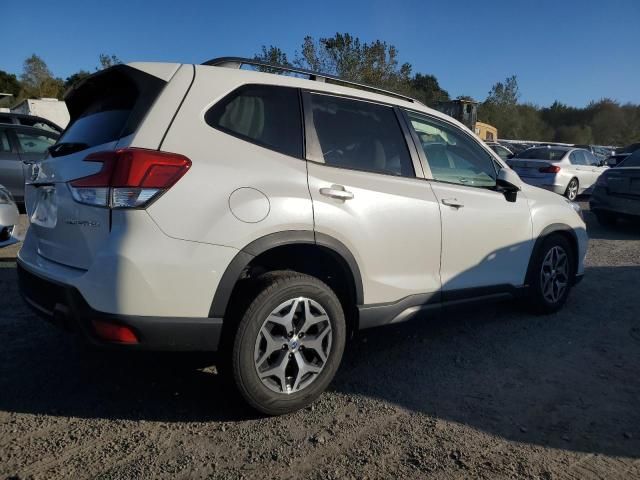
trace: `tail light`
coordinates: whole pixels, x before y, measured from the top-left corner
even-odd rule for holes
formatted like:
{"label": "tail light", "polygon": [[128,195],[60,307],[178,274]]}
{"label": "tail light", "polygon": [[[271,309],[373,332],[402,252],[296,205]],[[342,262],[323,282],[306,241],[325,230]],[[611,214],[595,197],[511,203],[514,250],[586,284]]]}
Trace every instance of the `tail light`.
{"label": "tail light", "polygon": [[71,181],[69,184],[73,198],[78,202],[89,205],[114,208],[141,208],[175,184],[190,168],[192,162],[187,158],[178,154],[135,148],[128,148],[110,152],[97,152],[86,157],[85,161],[102,163],[102,168],[98,173]]}
{"label": "tail light", "polygon": [[552,166],[544,167],[540,168],[539,171],[541,173],[559,173],[561,169],[560,167],[555,165],[550,165]]}
{"label": "tail light", "polygon": [[103,340],[119,343],[130,344],[135,344],[139,343],[137,336],[132,329],[126,326],[97,320],[93,320],[92,322],[96,335]]}

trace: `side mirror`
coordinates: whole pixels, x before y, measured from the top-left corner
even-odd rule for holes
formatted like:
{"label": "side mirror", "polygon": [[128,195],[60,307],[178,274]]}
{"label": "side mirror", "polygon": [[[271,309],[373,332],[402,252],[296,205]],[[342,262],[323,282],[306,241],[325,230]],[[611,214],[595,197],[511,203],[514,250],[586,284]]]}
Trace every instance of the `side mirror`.
{"label": "side mirror", "polygon": [[519,176],[513,170],[506,168],[502,168],[498,173],[496,184],[497,188],[503,192],[507,201],[511,202],[515,202],[517,198],[517,192],[522,189],[522,182]]}
{"label": "side mirror", "polygon": [[520,191],[522,188],[522,182],[520,178],[515,171],[508,168],[501,168],[498,173],[497,182],[497,186],[503,189],[513,191]]}
{"label": "side mirror", "polygon": [[512,153],[510,154],[508,154],[506,158],[509,159],[515,158],[513,157],[516,156]]}

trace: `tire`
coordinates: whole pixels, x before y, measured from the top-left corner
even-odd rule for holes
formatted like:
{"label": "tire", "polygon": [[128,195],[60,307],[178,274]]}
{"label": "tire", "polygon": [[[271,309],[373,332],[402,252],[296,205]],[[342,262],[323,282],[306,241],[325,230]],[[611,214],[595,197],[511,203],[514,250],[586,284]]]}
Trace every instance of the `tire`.
{"label": "tire", "polygon": [[[529,305],[534,312],[541,314],[547,314],[556,312],[562,308],[568,297],[574,277],[574,263],[575,253],[569,242],[565,237],[556,234],[548,236],[534,254],[533,261],[531,265],[529,289]],[[555,268],[549,263],[555,260],[552,251],[564,255],[565,263],[560,262]],[[550,290],[548,281],[552,283]],[[564,283],[564,287],[558,286]]]}
{"label": "tire", "polygon": [[613,226],[615,226],[617,222],[617,217],[614,215],[610,213],[602,212],[599,212],[595,213],[598,223],[602,226],[608,227]]}
{"label": "tire", "polygon": [[257,295],[245,311],[238,325],[231,354],[231,365],[235,384],[243,399],[256,410],[269,415],[280,415],[298,410],[312,403],[327,387],[335,375],[341,360],[346,340],[346,329],[344,313],[340,302],[333,291],[324,283],[315,277],[290,271],[267,273],[257,280],[260,285]]}
{"label": "tire", "polygon": [[571,201],[575,201],[578,195],[579,187],[579,183],[578,179],[574,177],[570,181],[565,191],[564,196]]}

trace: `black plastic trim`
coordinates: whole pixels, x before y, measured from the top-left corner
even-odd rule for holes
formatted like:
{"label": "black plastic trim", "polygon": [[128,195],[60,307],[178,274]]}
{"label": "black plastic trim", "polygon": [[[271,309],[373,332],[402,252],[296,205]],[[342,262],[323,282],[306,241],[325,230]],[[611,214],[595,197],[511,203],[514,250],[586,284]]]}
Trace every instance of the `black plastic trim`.
{"label": "black plastic trim", "polygon": [[548,236],[554,233],[561,232],[569,233],[573,240],[573,246],[575,247],[574,258],[574,277],[573,282],[576,283],[575,273],[577,269],[579,250],[579,244],[577,236],[573,228],[568,225],[561,223],[555,223],[549,225],[543,229],[539,236],[536,239],[532,251],[527,270],[526,278],[526,285],[530,285],[532,280],[531,275],[533,275],[533,264],[536,254],[544,241]]}
{"label": "black plastic trim", "polygon": [[[39,316],[59,327],[78,332],[88,342],[101,347],[162,351],[217,351],[222,329],[222,318],[136,316],[113,314],[98,311],[90,307],[80,292],[74,287],[44,278],[31,271],[18,259],[17,270],[21,295],[27,304]],[[136,333],[139,343],[135,344],[122,344],[103,341],[96,336],[92,324],[93,319],[129,327]]]}
{"label": "black plastic trim", "polygon": [[395,302],[380,304],[363,305],[358,307],[359,313],[359,329],[365,329],[408,321],[426,312],[434,312],[469,304],[491,302],[509,298],[517,298],[526,293],[526,289],[522,287],[515,287],[511,285],[493,285],[482,287],[411,295]]}
{"label": "black plastic trim", "polygon": [[242,249],[232,260],[222,276],[215,293],[209,313],[209,318],[224,317],[234,288],[240,279],[245,268],[255,257],[271,249],[282,246],[298,244],[317,245],[333,251],[345,261],[349,268],[353,277],[355,288],[356,304],[361,305],[363,301],[363,288],[360,270],[354,256],[344,244],[331,236],[310,231],[287,231],[270,234],[255,240]]}

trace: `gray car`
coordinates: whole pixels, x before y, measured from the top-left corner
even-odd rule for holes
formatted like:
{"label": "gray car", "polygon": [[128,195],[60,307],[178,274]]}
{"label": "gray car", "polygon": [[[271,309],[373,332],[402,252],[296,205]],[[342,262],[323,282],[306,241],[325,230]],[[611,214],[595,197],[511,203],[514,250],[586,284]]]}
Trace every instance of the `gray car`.
{"label": "gray car", "polygon": [[573,202],[579,194],[590,192],[600,175],[608,168],[589,151],[570,147],[554,146],[552,147],[534,147],[518,154],[515,158],[508,161],[509,166],[515,170],[523,181],[532,185],[547,189],[559,194],[563,195]]}
{"label": "gray car", "polygon": [[640,220],[640,149],[627,158],[615,168],[610,169],[598,179],[590,199],[590,209],[596,216],[599,222],[604,225],[612,225],[620,218],[629,218]]}
{"label": "gray car", "polygon": [[24,204],[24,188],[25,180],[29,179],[31,172],[31,164],[45,157],[48,148],[56,143],[59,136],[57,132],[32,127],[10,124],[0,124],[0,184],[5,186],[19,205]]}

